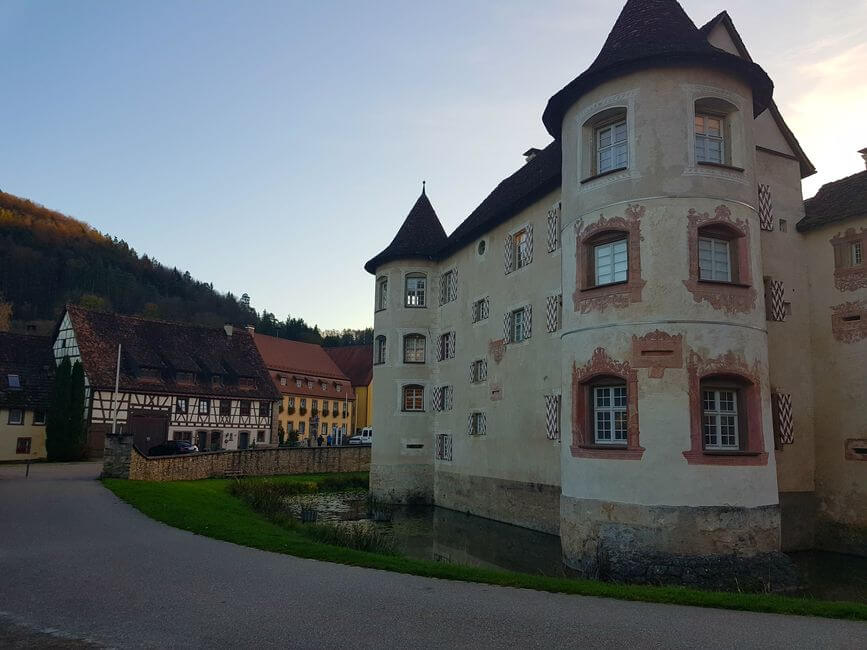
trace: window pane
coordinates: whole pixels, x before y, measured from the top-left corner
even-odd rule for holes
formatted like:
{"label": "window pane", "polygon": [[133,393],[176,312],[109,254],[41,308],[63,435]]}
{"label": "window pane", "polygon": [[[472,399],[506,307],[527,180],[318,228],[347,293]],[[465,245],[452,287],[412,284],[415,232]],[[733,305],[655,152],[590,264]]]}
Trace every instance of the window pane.
{"label": "window pane", "polygon": [[718,118],[709,117],[705,118],[706,130],[706,134],[713,136],[720,136],[721,132],[721,122]]}
{"label": "window pane", "polygon": [[612,143],[611,137],[612,137],[611,127],[607,127],[599,130],[599,146],[600,150],[606,147],[609,147]]}
{"label": "window pane", "polygon": [[606,407],[610,406],[610,397],[611,388],[604,388],[600,387],[595,389],[596,397],[596,407]]}
{"label": "window pane", "polygon": [[695,115],[695,130],[696,134],[704,134],[704,118],[700,115]]}
{"label": "window pane", "polygon": [[596,413],[596,437],[597,441],[611,441],[611,422],[610,418],[611,414],[610,412],[601,411]]}
{"label": "window pane", "polygon": [[703,428],[705,447],[717,446],[716,421],[716,416],[712,415],[705,415],[703,418]]}
{"label": "window pane", "polygon": [[626,167],[628,158],[627,155],[627,151],[626,142],[616,144],[614,148],[616,163],[615,161],[616,167]]}
{"label": "window pane", "polygon": [[610,148],[609,149],[601,150],[599,153],[599,167],[598,171],[601,173],[609,170],[613,168],[612,159],[612,152]]}
{"label": "window pane", "polygon": [[614,143],[621,143],[626,141],[627,129],[626,122],[620,122],[614,126]]}
{"label": "window pane", "polygon": [[614,439],[619,442],[625,442],[627,439],[627,416],[626,411],[621,411],[614,413]]}

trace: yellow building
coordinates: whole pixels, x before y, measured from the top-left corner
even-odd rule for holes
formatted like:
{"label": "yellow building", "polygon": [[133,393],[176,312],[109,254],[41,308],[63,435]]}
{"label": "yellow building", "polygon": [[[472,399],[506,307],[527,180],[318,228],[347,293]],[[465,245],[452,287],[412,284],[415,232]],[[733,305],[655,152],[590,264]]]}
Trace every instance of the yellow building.
{"label": "yellow building", "polygon": [[365,427],[372,427],[373,419],[373,375],[372,371],[373,361],[373,345],[356,345],[333,348],[326,348],[326,351],[351,382],[356,398],[356,409],[352,424],[352,431],[356,432]]}
{"label": "yellow building", "polygon": [[54,365],[50,338],[6,333],[0,333],[0,462],[42,459],[46,458],[45,433],[46,412],[53,384],[53,373]]}
{"label": "yellow building", "polygon": [[254,339],[271,377],[281,394],[281,401],[277,412],[278,430],[286,435],[297,430],[301,444],[317,445],[320,435],[325,445],[330,435],[334,444],[352,432],[352,422],[355,406],[355,395],[350,381],[321,346],[273,337],[256,333]]}

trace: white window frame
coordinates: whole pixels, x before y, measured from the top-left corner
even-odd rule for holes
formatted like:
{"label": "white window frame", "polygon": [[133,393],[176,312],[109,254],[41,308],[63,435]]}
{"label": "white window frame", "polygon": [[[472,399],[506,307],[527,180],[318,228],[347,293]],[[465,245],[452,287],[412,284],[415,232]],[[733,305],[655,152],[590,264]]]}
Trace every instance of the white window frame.
{"label": "white window frame", "polygon": [[[699,280],[706,280],[722,282],[732,282],[731,255],[731,244],[729,240],[705,236],[699,236],[698,241],[699,275]],[[702,248],[703,244],[710,247],[710,268],[706,268],[702,263]],[[717,259],[717,255],[719,249],[723,250],[725,254],[725,263],[724,265]]]}
{"label": "white window frame", "polygon": [[487,380],[487,375],[483,373],[485,359],[479,359],[472,362],[472,372],[471,383],[482,383]]}
{"label": "white window frame", "polygon": [[[426,307],[427,289],[427,275],[419,273],[412,273],[406,275],[405,282],[405,297],[404,306],[410,308],[422,308]],[[416,282],[415,288],[410,289],[410,282]]]}
{"label": "white window frame", "polygon": [[[411,334],[405,334],[403,341],[403,363],[414,364],[421,364],[426,362],[426,337],[420,334],[413,333]],[[419,351],[418,346],[420,341],[420,360],[410,360],[408,352],[412,352],[415,356]],[[413,341],[414,349],[409,350],[407,346],[410,341]]]}
{"label": "white window frame", "polygon": [[[8,425],[24,425],[24,409],[18,408],[10,408],[8,415]],[[18,417],[14,419],[12,414],[17,414]]]}
{"label": "white window frame", "polygon": [[[725,117],[711,113],[695,113],[694,127],[695,145],[695,152],[696,162],[707,162],[717,164],[726,164],[725,121]],[[717,120],[719,124],[719,136],[707,134],[707,119]],[[718,142],[720,147],[719,152],[719,160],[712,159],[709,155],[708,150],[708,142]],[[702,123],[700,132],[698,123],[699,119]]]}
{"label": "white window frame", "polygon": [[197,411],[199,415],[210,415],[210,399],[199,399],[197,405]]}
{"label": "white window frame", "polygon": [[524,317],[525,319],[524,307],[511,311],[510,336],[510,343],[520,343],[527,339],[524,335]]}
{"label": "white window frame", "polygon": [[[740,449],[739,415],[738,408],[738,390],[731,388],[702,388],[702,437],[705,450],[730,451]],[[731,403],[731,408],[723,408],[722,393],[731,397],[725,401]],[[733,430],[723,435],[722,428],[725,417],[727,426],[732,426]],[[708,410],[708,395],[712,396],[712,407]],[[724,437],[733,437],[733,442],[723,442]]]}
{"label": "white window frame", "polygon": [[[626,119],[622,118],[609,123],[597,126],[594,131],[596,173],[600,174],[615,170],[628,168],[628,128]],[[623,126],[623,140],[615,140],[617,128]],[[610,144],[603,146],[602,141],[603,136],[606,132],[610,132]],[[603,167],[603,157],[604,153],[610,153],[610,162]],[[622,164],[617,164],[617,158],[622,154],[624,159]]]}
{"label": "white window frame", "polygon": [[[609,384],[609,385],[592,386],[591,396],[593,401],[593,422],[594,444],[601,445],[626,445],[628,441],[628,396],[626,384]],[[604,418],[608,425],[610,438],[600,437],[600,414],[604,414]],[[623,413],[622,437],[618,437],[618,430],[616,426],[617,414]],[[603,392],[607,392],[608,405],[599,405],[599,398]],[[615,391],[622,391],[623,404],[615,404]]]}
{"label": "white window frame", "polygon": [[444,305],[457,299],[457,282],[453,279],[457,271],[453,268],[442,273],[440,280],[440,305]]}
{"label": "white window frame", "polygon": [[[628,281],[629,265],[628,242],[626,237],[622,238],[600,244],[593,245],[594,276],[595,286],[601,286],[619,283]],[[620,271],[616,270],[617,258],[621,253],[625,256],[626,268]],[[600,255],[603,251],[608,253],[609,262],[603,266],[600,262]]]}

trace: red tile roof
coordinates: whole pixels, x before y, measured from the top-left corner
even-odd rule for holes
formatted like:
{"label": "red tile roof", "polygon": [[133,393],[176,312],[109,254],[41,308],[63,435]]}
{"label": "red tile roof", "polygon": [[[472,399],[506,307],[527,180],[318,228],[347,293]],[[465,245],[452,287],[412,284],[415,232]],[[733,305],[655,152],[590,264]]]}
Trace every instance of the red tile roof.
{"label": "red tile roof", "polygon": [[353,386],[368,386],[372,380],[373,346],[369,345],[361,345],[326,348],[324,349],[350,380]]}
{"label": "red tile roof", "polygon": [[[230,337],[224,330],[94,311],[71,305],[66,308],[73,325],[85,371],[92,386],[100,388],[114,388],[118,344],[122,345],[120,386],[124,389],[152,393],[220,396],[275,400],[279,398],[250,332],[235,326]],[[193,373],[193,383],[178,382],[178,373]],[[215,375],[220,377],[220,382],[214,386],[213,379]],[[250,382],[249,387],[241,385],[241,378]],[[157,376],[146,376],[150,371]]]}
{"label": "red tile roof", "polygon": [[[351,381],[320,345],[289,340],[256,333],[254,340],[279,391],[285,394],[307,395],[329,399],[354,399]],[[286,385],[281,385],[280,377],[285,377],[287,381]],[[312,388],[307,388],[307,379],[312,381]],[[300,387],[296,385],[296,379],[301,379],[302,383]],[[340,384],[342,389],[338,392],[335,384]],[[320,385],[324,381],[327,387],[323,390]]]}

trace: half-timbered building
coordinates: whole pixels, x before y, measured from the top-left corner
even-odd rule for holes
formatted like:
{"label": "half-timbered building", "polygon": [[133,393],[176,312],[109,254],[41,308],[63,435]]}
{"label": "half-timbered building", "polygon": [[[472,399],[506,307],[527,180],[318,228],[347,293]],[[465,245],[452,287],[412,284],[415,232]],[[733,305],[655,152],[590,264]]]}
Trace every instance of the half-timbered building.
{"label": "half-timbered building", "polygon": [[[268,374],[250,331],[229,325],[218,329],[99,312],[69,305],[59,323],[53,345],[54,357],[58,365],[65,356],[82,362],[85,373],[89,455],[101,456],[105,436],[115,425],[116,431],[132,433],[135,446],[144,453],[154,446],[168,440],[187,440],[197,445],[201,451],[233,450],[272,444],[272,409],[279,396]],[[115,381],[119,368],[119,390],[115,393]]]}

